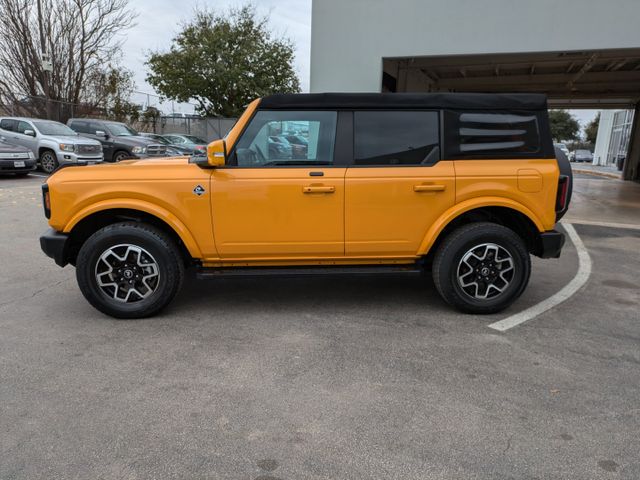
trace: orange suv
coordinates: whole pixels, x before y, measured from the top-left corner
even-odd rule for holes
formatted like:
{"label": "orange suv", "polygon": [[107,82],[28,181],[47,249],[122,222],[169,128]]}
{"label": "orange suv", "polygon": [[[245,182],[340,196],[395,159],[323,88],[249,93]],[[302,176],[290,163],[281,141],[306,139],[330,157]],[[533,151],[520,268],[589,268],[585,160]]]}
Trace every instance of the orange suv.
{"label": "orange suv", "polygon": [[[180,289],[186,267],[195,267],[200,278],[267,275],[418,273],[430,268],[437,289],[447,302],[466,313],[494,313],[506,308],[520,296],[530,279],[530,255],[558,258],[565,238],[553,227],[567,209],[571,192],[571,172],[566,156],[553,150],[545,96],[532,94],[315,94],[275,95],[253,101],[227,136],[208,145],[207,155],[61,168],[43,185],[44,208],[51,227],[41,238],[42,249],[60,265],[75,264],[79,288],[90,303],[100,311],[117,318],[136,318],[155,314],[168,304]],[[274,138],[296,137],[301,145],[297,150],[269,148]]]}

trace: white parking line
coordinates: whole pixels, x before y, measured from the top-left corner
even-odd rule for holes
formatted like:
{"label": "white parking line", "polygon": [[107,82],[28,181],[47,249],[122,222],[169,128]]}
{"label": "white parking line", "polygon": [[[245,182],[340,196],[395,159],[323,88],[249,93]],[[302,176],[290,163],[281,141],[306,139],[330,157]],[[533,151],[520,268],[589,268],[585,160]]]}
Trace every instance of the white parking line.
{"label": "white parking line", "polygon": [[610,228],[629,229],[636,230],[640,230],[640,225],[636,224],[617,223],[593,221],[587,220],[574,219],[570,221],[573,224],[596,226]]}
{"label": "white parking line", "polygon": [[532,319],[565,301],[575,294],[578,290],[584,286],[588,280],[592,269],[592,262],[588,252],[581,239],[571,224],[567,223],[563,223],[564,228],[569,237],[577,250],[579,266],[575,277],[564,287],[554,295],[531,307],[497,322],[492,323],[487,327],[503,332]]}

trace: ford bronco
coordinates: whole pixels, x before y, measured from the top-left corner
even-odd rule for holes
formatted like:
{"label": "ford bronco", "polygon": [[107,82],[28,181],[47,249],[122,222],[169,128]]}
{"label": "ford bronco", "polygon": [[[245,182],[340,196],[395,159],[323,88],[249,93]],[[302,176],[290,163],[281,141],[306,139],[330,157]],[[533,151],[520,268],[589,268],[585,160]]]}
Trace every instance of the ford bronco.
{"label": "ford bronco", "polygon": [[[206,155],[136,161],[58,169],[43,186],[44,209],[51,228],[40,238],[43,251],[59,265],[75,264],[79,287],[88,301],[99,310],[118,319],[151,316],[166,306],[180,289],[186,267],[194,267],[199,278],[266,275],[416,273],[431,271],[436,288],[447,303],[466,313],[495,313],[509,306],[523,293],[531,274],[530,256],[559,257],[565,236],[553,228],[568,208],[571,192],[571,170],[565,155],[553,149],[545,96],[532,94],[286,94],[269,96],[252,102],[225,138],[208,144]],[[269,149],[272,137],[303,136],[303,151]]]}

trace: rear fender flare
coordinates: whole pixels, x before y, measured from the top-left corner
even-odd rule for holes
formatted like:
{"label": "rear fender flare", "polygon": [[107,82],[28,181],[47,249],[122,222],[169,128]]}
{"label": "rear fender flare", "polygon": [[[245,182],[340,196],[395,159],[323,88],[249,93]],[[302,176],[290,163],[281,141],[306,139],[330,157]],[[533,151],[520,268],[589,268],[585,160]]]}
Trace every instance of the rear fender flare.
{"label": "rear fender flare", "polygon": [[539,232],[545,231],[543,224],[530,209],[516,201],[507,198],[495,197],[482,197],[468,200],[455,205],[443,213],[432,225],[427,232],[419,248],[417,255],[421,256],[427,254],[441,233],[448,224],[460,215],[473,210],[485,207],[505,207],[520,212],[530,219],[535,225]]}

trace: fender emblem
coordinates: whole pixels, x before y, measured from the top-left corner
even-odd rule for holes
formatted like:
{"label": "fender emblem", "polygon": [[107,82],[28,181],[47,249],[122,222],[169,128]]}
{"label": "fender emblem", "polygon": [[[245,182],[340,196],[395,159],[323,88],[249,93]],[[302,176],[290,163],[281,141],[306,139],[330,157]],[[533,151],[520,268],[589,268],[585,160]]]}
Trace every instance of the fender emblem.
{"label": "fender emblem", "polygon": [[205,193],[205,189],[200,185],[197,185],[193,190],[193,192],[195,195],[200,196],[204,194]]}

